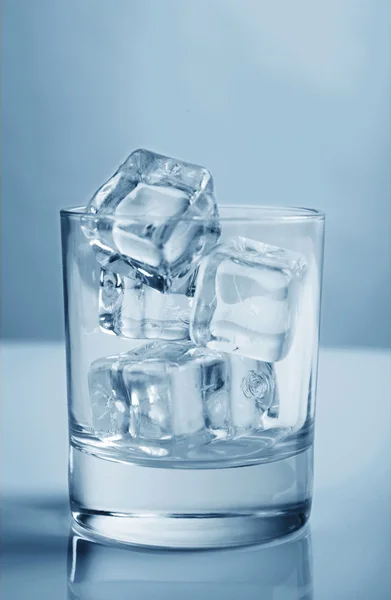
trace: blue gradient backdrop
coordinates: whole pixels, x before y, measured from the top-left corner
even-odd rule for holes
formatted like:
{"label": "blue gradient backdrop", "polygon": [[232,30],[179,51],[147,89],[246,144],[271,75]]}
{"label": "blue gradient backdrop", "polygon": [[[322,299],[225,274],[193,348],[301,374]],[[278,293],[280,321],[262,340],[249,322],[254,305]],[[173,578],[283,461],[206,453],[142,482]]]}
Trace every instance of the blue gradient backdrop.
{"label": "blue gradient backdrop", "polygon": [[206,165],[214,174],[220,202],[306,205],[324,209],[328,215],[322,333],[322,344],[338,346],[361,345],[384,347],[389,343],[390,320],[389,247],[389,62],[388,43],[389,11],[388,0],[273,0],[163,0],[66,0],[3,0],[2,185],[3,207],[3,336],[8,338],[61,339],[63,335],[60,251],[58,209],[83,203],[134,147],[143,146]]}

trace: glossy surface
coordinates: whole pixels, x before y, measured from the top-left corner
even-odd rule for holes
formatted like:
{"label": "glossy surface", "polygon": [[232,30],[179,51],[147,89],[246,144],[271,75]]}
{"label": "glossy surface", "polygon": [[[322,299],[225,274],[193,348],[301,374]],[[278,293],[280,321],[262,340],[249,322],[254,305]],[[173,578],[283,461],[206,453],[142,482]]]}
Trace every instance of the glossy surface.
{"label": "glossy surface", "polygon": [[[389,454],[390,424],[389,353],[382,352],[321,350],[315,450],[315,487],[313,511],[310,521],[311,540],[306,530],[297,537],[270,546],[203,553],[174,552],[158,553],[98,546],[94,543],[71,540],[70,562],[66,559],[70,529],[66,496],[66,473],[67,435],[64,371],[64,349],[62,345],[7,345],[3,346],[3,490],[4,498],[2,515],[3,541],[3,570],[1,588],[3,600],[62,600],[78,598],[83,600],[186,599],[205,599],[342,600],[386,600],[390,594],[389,564],[390,560],[389,512],[390,498],[390,471]],[[73,558],[77,559],[71,584],[73,596],[68,594],[68,578],[72,579]],[[80,554],[71,551],[79,545]],[[20,363],[25,369],[20,377]]]}

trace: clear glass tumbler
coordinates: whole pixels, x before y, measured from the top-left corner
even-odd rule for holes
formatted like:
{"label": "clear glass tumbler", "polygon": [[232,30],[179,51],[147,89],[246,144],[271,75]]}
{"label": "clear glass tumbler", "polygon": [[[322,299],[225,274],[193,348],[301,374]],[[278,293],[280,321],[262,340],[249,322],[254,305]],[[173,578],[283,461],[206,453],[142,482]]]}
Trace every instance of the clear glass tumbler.
{"label": "clear glass tumbler", "polygon": [[[276,538],[298,529],[308,520],[312,498],[313,468],[313,446],[324,225],[324,214],[312,209],[247,206],[221,206],[220,211],[221,236],[218,243],[198,264],[192,285],[166,294],[129,275],[122,263],[102,267],[88,233],[100,218],[80,208],[61,211],[66,335],[70,447],[69,474],[70,500],[73,519],[87,531],[116,541],[160,547],[201,548],[242,545]],[[115,217],[105,217],[103,227],[123,226],[124,216],[118,224]],[[142,232],[149,224],[141,219],[133,224]]]}

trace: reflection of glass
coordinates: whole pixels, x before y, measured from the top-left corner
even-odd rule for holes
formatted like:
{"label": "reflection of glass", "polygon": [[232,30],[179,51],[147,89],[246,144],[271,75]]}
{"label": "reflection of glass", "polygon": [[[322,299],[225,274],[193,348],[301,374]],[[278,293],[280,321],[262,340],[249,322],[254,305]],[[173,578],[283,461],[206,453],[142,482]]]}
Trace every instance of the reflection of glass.
{"label": "reflection of glass", "polygon": [[[167,221],[154,213],[131,219],[116,215],[100,217],[82,210],[62,211],[62,222],[67,344],[70,447],[70,495],[73,518],[86,529],[115,540],[159,547],[222,547],[266,541],[293,532],[307,521],[311,507],[314,418],[324,215],[309,209],[221,206],[219,224],[196,216]],[[158,271],[145,248],[155,247],[151,232],[173,232],[176,241],[163,262],[180,248],[187,261],[183,273],[174,269]],[[117,234],[126,238],[127,254],[111,245]],[[144,247],[145,257],[138,255]]]}
{"label": "reflection of glass", "polygon": [[268,600],[282,598],[286,600],[313,600],[311,538],[310,531],[305,528],[298,533],[273,544],[236,549],[196,552],[164,551],[106,545],[81,536],[76,530],[71,530],[69,540],[68,570],[69,600],[206,600],[213,597],[228,600]]}

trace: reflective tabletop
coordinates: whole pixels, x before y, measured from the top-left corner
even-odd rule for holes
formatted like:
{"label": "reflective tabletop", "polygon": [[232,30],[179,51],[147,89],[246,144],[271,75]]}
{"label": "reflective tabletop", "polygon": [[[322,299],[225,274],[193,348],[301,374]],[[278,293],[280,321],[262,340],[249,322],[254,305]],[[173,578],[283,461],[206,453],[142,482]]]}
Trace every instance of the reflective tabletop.
{"label": "reflective tabletop", "polygon": [[[102,600],[203,599],[338,600],[387,600],[390,596],[390,425],[389,354],[384,352],[322,350],[321,355],[316,435],[314,504],[309,526],[292,536],[263,546],[199,552],[185,551],[162,551],[110,545],[87,538],[71,527],[66,492],[66,425],[64,415],[65,392],[62,387],[56,402],[62,402],[58,417],[59,435],[45,448],[52,433],[46,434],[48,426],[47,414],[54,397],[49,393],[63,368],[63,347],[19,347],[3,348],[4,364],[3,454],[4,458],[2,517],[2,559],[1,597],[5,600]],[[19,418],[17,404],[10,401],[22,394],[37,398],[40,391],[40,400],[35,411],[26,406],[25,422]],[[16,376],[20,354],[31,370],[22,378]],[[38,365],[47,364],[46,378],[39,373]]]}

